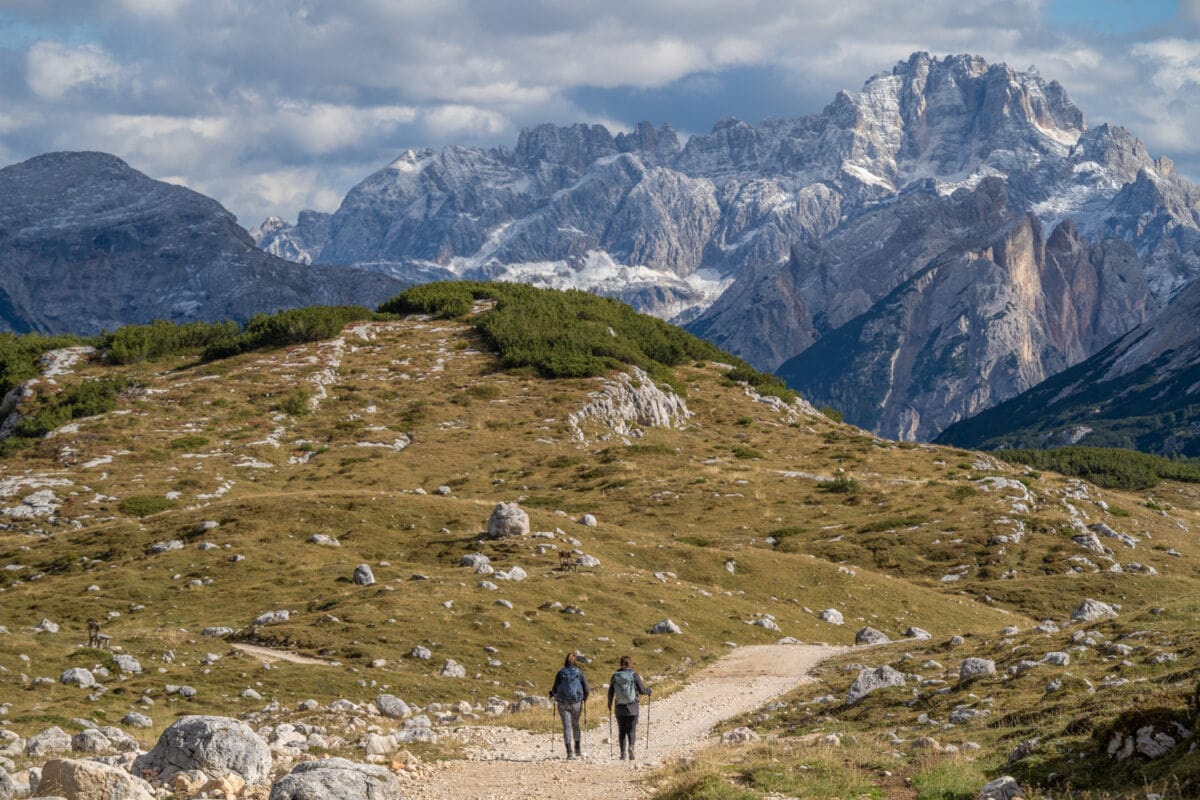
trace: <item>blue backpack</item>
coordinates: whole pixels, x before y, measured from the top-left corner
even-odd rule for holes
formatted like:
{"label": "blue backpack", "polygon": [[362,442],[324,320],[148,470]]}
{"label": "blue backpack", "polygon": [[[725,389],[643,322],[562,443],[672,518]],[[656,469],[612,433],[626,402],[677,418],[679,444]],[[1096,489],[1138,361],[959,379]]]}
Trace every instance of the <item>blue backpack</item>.
{"label": "blue backpack", "polygon": [[566,666],[560,673],[560,679],[556,694],[556,698],[560,703],[571,704],[582,702],[584,698],[582,671],[576,666]]}
{"label": "blue backpack", "polygon": [[613,673],[612,684],[614,688],[614,698],[617,704],[630,705],[637,702],[637,695],[634,671],[627,669],[623,669]]}

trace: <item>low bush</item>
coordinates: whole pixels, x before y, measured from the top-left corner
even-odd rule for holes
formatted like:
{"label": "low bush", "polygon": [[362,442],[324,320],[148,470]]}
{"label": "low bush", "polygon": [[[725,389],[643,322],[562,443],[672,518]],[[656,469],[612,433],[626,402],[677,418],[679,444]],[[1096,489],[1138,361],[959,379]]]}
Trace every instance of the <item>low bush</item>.
{"label": "low bush", "polygon": [[126,514],[140,518],[171,509],[177,505],[175,501],[159,495],[139,495],[126,498],[118,505],[118,510]]}
{"label": "low bush", "polygon": [[1000,450],[993,452],[996,456],[1012,463],[1026,464],[1041,469],[1047,469],[1088,480],[1103,488],[1136,490],[1154,487],[1161,479],[1200,483],[1200,463],[1188,459],[1175,460],[1127,449],[1073,446],[1046,450]]}
{"label": "low bush", "polygon": [[125,376],[112,376],[84,382],[66,391],[48,398],[37,405],[33,413],[23,417],[14,430],[14,437],[29,439],[39,438],[72,420],[96,415],[113,410],[116,406],[116,399],[119,393],[133,386],[133,382]]}

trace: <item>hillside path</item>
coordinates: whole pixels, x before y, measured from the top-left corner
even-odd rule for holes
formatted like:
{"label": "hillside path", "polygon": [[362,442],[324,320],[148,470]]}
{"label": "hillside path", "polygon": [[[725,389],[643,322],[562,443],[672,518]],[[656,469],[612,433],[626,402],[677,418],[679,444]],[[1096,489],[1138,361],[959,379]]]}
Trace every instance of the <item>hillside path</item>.
{"label": "hillside path", "polygon": [[[649,790],[638,783],[646,768],[695,750],[711,741],[710,732],[719,722],[758,708],[810,680],[809,673],[821,661],[847,648],[818,645],[766,645],[739,647],[692,677],[678,692],[650,703],[650,737],[646,746],[647,708],[644,702],[638,730],[639,761],[630,763],[609,755],[607,717],[589,720],[594,726],[584,734],[584,758],[566,761],[560,733],[537,733],[501,727],[466,727],[457,732],[465,740],[468,759],[436,763],[426,779],[406,785],[404,796],[410,800],[520,800],[570,797],[574,800],[631,800],[648,796]],[[605,684],[610,674],[595,667],[589,670],[594,690],[588,714],[605,713]]]}

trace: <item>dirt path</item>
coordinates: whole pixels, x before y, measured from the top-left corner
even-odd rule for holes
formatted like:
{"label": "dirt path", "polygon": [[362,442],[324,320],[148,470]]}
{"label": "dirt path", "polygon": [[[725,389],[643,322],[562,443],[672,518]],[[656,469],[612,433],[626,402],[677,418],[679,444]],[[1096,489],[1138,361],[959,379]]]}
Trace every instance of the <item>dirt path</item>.
{"label": "dirt path", "polygon": [[[466,742],[470,760],[443,762],[426,779],[406,786],[405,796],[411,800],[516,800],[569,797],[573,800],[620,800],[646,797],[648,792],[636,782],[643,770],[667,758],[682,755],[709,742],[709,731],[721,721],[756,709],[808,680],[808,672],[826,657],[843,652],[844,648],[810,645],[742,646],[693,677],[680,691],[650,704],[649,741],[647,746],[647,708],[643,707],[639,729],[639,760],[632,765],[609,755],[607,724],[585,732],[585,759],[565,761],[561,737],[503,728],[464,728],[461,733]],[[594,696],[589,709],[595,723],[606,706]],[[602,692],[606,675],[593,675],[596,696]]]}
{"label": "dirt path", "polygon": [[230,645],[236,649],[246,653],[266,662],[271,663],[278,661],[284,661],[297,664],[320,666],[339,666],[336,662],[313,658],[293,653],[289,651],[242,643],[234,642]]}

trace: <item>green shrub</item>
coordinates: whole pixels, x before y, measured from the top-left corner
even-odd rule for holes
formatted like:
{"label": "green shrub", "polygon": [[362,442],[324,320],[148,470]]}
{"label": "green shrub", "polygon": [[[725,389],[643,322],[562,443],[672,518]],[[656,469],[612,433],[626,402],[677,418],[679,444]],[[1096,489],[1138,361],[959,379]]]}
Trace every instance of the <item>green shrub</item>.
{"label": "green shrub", "polygon": [[428,314],[441,318],[456,318],[464,316],[471,311],[474,300],[472,284],[455,282],[435,282],[412,287],[387,301],[377,309],[382,313],[394,313],[398,314],[419,313]]}
{"label": "green shrub", "polygon": [[146,325],[127,325],[114,332],[101,334],[101,346],[110,362],[116,364],[130,364],[209,348],[232,340],[240,333],[237,324],[232,321],[212,322],[196,322],[181,324],[160,320],[156,320]]}
{"label": "green shrub", "polygon": [[126,498],[118,505],[118,510],[126,514],[140,518],[168,510],[177,506],[176,502],[159,495],[139,495]]}
{"label": "green shrub", "polygon": [[829,480],[817,482],[816,486],[819,491],[841,494],[855,494],[859,491],[861,487],[858,481],[852,478],[840,476]]}
{"label": "green shrub", "polygon": [[0,398],[16,386],[39,375],[39,360],[44,353],[56,349],[90,343],[76,336],[46,336],[39,334],[26,334],[0,333]]}
{"label": "green shrub", "polygon": [[66,391],[41,401],[34,412],[23,417],[14,430],[14,436],[27,439],[39,438],[72,420],[98,415],[113,410],[119,393],[131,387],[134,383],[126,376],[112,376],[84,382]]}
{"label": "green shrub", "polygon": [[749,460],[754,459],[762,459],[764,456],[760,451],[754,448],[746,446],[736,446],[732,448],[733,456],[739,459]]}
{"label": "green shrub", "polygon": [[254,350],[273,347],[280,347],[331,338],[340,334],[343,328],[350,322],[373,319],[377,316],[367,308],[359,306],[312,306],[301,308],[284,310],[271,315],[263,314],[254,315],[243,331],[235,336],[215,342],[206,347],[202,355],[203,360],[210,361]]}
{"label": "green shrub", "polygon": [[191,435],[174,439],[169,442],[169,447],[173,450],[192,451],[208,445],[209,441],[207,437],[196,435]]}
{"label": "green shrub", "polygon": [[753,424],[754,420],[753,416],[740,416],[736,419],[736,423],[740,426],[749,426]]}
{"label": "green shrub", "polygon": [[844,420],[844,415],[842,411],[831,406],[826,405],[818,408],[818,409],[824,416],[837,423],[842,423]]}
{"label": "green shrub", "polygon": [[304,416],[313,412],[309,402],[312,397],[312,391],[302,386],[294,389],[272,406],[272,410],[280,411],[291,416]]}

